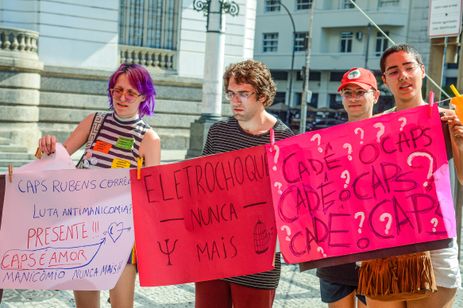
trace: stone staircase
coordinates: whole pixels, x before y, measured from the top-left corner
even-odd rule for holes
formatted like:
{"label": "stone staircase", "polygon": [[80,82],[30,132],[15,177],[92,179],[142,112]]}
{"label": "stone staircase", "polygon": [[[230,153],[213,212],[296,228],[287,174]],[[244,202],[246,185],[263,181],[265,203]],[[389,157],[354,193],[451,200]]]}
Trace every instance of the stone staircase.
{"label": "stone staircase", "polygon": [[[78,123],[91,113],[108,110],[107,85],[107,79],[111,72],[94,70],[51,66],[47,66],[38,71],[32,78],[28,72],[12,72],[0,79],[0,106],[6,104],[5,112],[0,113],[0,173],[6,170],[10,162],[16,167],[20,166],[34,159],[33,154],[37,145],[37,140],[42,136],[47,134],[56,135],[58,142],[63,142],[75,128]],[[151,125],[161,138],[161,162],[168,163],[184,159],[186,153],[189,147],[190,133],[190,125],[201,116],[202,84],[202,79],[182,77],[175,75],[152,72],[157,93],[156,98],[156,111],[154,116],[146,117],[146,121]],[[228,104],[224,104],[222,108],[225,116],[231,112]],[[74,153],[73,159],[78,160],[82,154]]]}
{"label": "stone staircase", "polygon": [[26,147],[15,145],[11,139],[3,137],[0,137],[0,173],[6,173],[9,164],[13,164],[13,167],[18,167],[23,165],[35,159],[34,155],[28,153],[28,149]]}
{"label": "stone staircase", "polygon": [[[59,141],[63,142],[76,126],[81,121],[89,114],[98,111],[108,111],[108,100],[106,93],[108,75],[112,72],[102,71],[95,71],[84,69],[74,69],[58,67],[46,67],[41,74],[41,78],[39,96],[37,129],[42,135],[47,134],[55,135]],[[201,116],[202,80],[195,78],[180,77],[176,75],[162,74],[158,72],[151,72],[156,88],[156,106],[154,116],[144,118],[160,136],[162,149],[175,150],[186,150],[189,145],[190,124]]]}

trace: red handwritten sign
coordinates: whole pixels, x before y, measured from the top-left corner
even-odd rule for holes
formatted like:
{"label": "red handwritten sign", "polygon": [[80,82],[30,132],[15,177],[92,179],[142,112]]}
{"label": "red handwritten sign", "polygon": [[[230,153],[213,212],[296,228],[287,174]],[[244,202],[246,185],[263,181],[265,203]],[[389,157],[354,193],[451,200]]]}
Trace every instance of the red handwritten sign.
{"label": "red handwritten sign", "polygon": [[275,225],[265,151],[262,146],[189,160],[178,163],[146,168],[142,168],[142,180],[136,180],[136,170],[131,170],[131,177],[136,243],[140,282],[141,286],[153,286],[175,284],[251,274],[272,269],[275,249],[276,236]]}
{"label": "red handwritten sign", "polygon": [[296,136],[267,147],[277,228],[282,254],[290,264],[331,258],[339,256],[369,252],[376,250],[446,239],[455,236],[455,217],[450,188],[449,170],[441,123],[436,105],[431,111],[427,105],[409,110],[385,115],[358,122],[353,122]]}

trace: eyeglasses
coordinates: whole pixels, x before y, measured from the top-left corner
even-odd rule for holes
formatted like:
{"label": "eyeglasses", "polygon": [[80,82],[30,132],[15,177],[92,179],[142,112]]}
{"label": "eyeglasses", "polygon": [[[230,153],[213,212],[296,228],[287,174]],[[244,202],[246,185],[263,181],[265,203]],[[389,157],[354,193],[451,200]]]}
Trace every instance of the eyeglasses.
{"label": "eyeglasses", "polygon": [[389,78],[394,79],[398,78],[401,73],[404,72],[408,74],[413,74],[418,67],[420,67],[420,64],[416,63],[410,63],[412,64],[408,64],[404,65],[404,69],[402,70],[398,69],[400,68],[395,67],[385,72],[384,75]]}
{"label": "eyeglasses", "polygon": [[241,102],[246,102],[249,97],[254,94],[255,94],[255,92],[251,92],[241,91],[235,92],[231,91],[227,91],[225,94],[226,99],[230,102],[233,98],[238,97]]}
{"label": "eyeglasses", "polygon": [[[114,88],[110,90],[112,97],[119,100],[122,96],[123,95],[125,96],[125,100],[128,102],[131,102],[138,98],[138,97],[142,95],[143,94],[139,94],[131,90],[124,91],[124,89],[120,88]],[[124,93],[125,91],[125,95]]]}
{"label": "eyeglasses", "polygon": [[350,99],[354,98],[358,99],[365,96],[367,93],[372,92],[374,91],[370,90],[363,90],[353,91],[345,90],[347,91],[342,91],[340,95],[345,98]]}

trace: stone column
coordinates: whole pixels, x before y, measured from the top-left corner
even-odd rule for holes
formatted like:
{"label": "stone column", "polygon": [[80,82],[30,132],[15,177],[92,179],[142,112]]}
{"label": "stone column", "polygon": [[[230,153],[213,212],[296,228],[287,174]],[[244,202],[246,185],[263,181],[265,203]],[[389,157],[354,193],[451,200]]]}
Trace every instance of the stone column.
{"label": "stone column", "polygon": [[35,152],[40,134],[38,127],[40,92],[40,75],[43,70],[43,63],[39,61],[37,49],[39,36],[37,32],[14,28],[0,28],[0,102],[2,110],[0,114],[0,137],[11,139],[12,143],[26,147],[30,153]]}
{"label": "stone column", "polygon": [[207,136],[207,132],[212,124],[221,119],[222,92],[223,84],[224,60],[225,36],[223,32],[225,21],[225,17],[223,12],[228,13],[233,16],[237,15],[239,11],[238,5],[234,2],[218,0],[199,1],[195,0],[193,4],[194,9],[198,11],[203,11],[207,18],[206,48],[205,53],[204,78],[202,100],[202,113],[199,119],[192,123],[190,129],[190,146],[187,153],[186,158],[192,158],[200,155]]}
{"label": "stone column", "polygon": [[205,55],[204,72],[204,78],[202,102],[202,117],[210,118],[214,120],[220,118],[222,113],[221,111],[222,91],[223,82],[222,80],[224,61],[225,37],[223,32],[225,20],[225,16],[222,15],[221,8],[222,4],[218,0],[209,1],[208,11]]}

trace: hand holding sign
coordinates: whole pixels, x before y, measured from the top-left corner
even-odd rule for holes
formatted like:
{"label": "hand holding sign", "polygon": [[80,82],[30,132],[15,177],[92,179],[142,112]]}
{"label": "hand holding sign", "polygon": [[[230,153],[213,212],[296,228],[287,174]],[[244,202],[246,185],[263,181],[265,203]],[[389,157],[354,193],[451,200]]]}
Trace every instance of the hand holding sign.
{"label": "hand holding sign", "polygon": [[[272,183],[281,183],[281,193],[274,189],[272,191],[281,250],[288,263],[297,263],[341,256],[446,239],[455,235],[455,219],[450,191],[449,172],[440,120],[435,103],[433,115],[429,117],[428,105],[421,107],[317,131],[296,136],[276,143],[281,151],[277,171],[270,173]],[[320,144],[322,151],[313,146],[313,141],[326,140]],[[431,120],[421,122],[424,117]]]}
{"label": "hand holding sign", "polygon": [[61,143],[56,143],[56,150],[53,154],[42,156],[42,158],[31,162],[15,169],[15,173],[34,172],[49,170],[75,169],[75,165],[66,149],[65,149]]}

